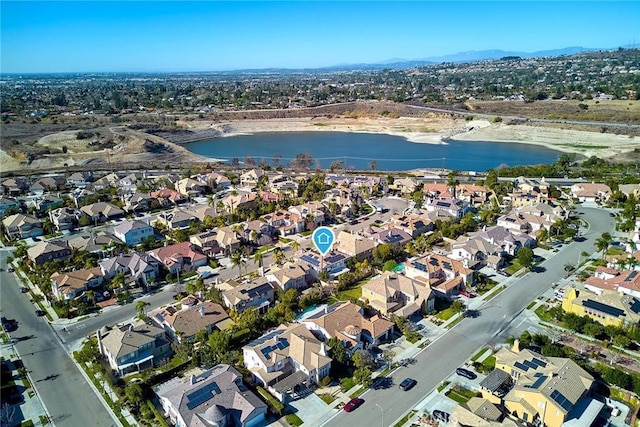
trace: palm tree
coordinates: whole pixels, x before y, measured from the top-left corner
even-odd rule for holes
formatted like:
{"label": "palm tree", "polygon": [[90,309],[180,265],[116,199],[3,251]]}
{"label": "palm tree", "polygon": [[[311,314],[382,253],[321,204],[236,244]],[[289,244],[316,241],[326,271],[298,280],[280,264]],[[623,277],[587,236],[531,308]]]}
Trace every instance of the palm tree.
{"label": "palm tree", "polygon": [[277,264],[281,265],[283,262],[285,257],[283,252],[281,248],[276,248],[274,251],[274,259]]}
{"label": "palm tree", "polygon": [[293,240],[290,245],[291,249],[295,252],[300,248],[300,245],[298,241],[297,240]]}
{"label": "palm tree", "polygon": [[602,252],[602,258],[604,258],[605,254],[613,240],[613,238],[610,233],[606,232],[605,232],[596,240],[595,245],[598,250]]}
{"label": "palm tree", "polygon": [[136,309],[140,318],[144,317],[146,315],[145,311],[146,307],[150,305],[151,304],[147,302],[141,300],[136,303]]}
{"label": "palm tree", "polygon": [[246,262],[243,257],[241,252],[237,251],[235,251],[231,256],[230,261],[232,266],[234,267],[238,266],[238,275],[241,276],[241,267],[246,264]]}
{"label": "palm tree", "polygon": [[547,229],[543,227],[543,228],[540,229],[537,236],[537,240],[539,244],[543,243],[549,239],[549,234],[548,229]]}

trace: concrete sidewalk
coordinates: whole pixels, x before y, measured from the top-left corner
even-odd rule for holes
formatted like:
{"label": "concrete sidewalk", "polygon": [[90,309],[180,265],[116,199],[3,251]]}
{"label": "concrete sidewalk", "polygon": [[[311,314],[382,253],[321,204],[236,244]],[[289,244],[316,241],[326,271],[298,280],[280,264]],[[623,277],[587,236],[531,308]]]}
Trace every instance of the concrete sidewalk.
{"label": "concrete sidewalk", "polygon": [[[44,425],[43,422],[53,425],[50,417],[38,395],[34,388],[29,384],[33,382],[27,370],[26,374],[28,381],[26,382],[21,377],[17,368],[21,365],[21,360],[16,353],[12,343],[4,343],[0,345],[0,356],[3,360],[3,364],[7,365],[10,370],[10,379],[14,382],[18,389],[19,395],[15,395],[15,403],[7,396],[3,395],[3,402],[5,398],[10,402],[6,413],[12,414],[11,421],[6,424],[7,427],[21,426],[21,422],[32,421],[35,426]],[[3,384],[9,379],[3,378]],[[28,383],[29,387],[25,387]]]}

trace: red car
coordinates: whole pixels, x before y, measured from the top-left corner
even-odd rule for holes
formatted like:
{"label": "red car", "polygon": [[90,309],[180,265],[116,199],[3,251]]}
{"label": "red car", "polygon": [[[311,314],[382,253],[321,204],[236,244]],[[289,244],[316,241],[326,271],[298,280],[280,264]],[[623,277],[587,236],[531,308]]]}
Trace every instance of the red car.
{"label": "red car", "polygon": [[475,296],[475,295],[465,290],[461,290],[459,293],[464,296],[468,298],[474,298]]}
{"label": "red car", "polygon": [[347,402],[344,406],[344,411],[349,412],[350,412],[354,410],[360,406],[364,401],[363,399],[358,398],[354,398]]}

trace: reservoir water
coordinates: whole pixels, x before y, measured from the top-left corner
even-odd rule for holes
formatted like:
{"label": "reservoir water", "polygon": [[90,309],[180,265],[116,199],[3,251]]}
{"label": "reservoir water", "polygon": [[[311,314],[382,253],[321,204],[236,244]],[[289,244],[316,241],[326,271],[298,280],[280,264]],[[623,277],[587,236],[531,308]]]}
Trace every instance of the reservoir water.
{"label": "reservoir water", "polygon": [[290,161],[301,153],[310,153],[313,159],[313,168],[319,163],[321,168],[328,168],[333,161],[342,161],[347,168],[360,169],[370,169],[372,160],[376,162],[377,170],[406,170],[424,168],[443,168],[470,171],[483,171],[501,166],[547,164],[556,162],[561,152],[534,145],[517,143],[502,143],[478,141],[451,141],[447,144],[412,143],[402,137],[382,134],[349,133],[345,132],[278,132],[218,138],[186,144],[185,148],[194,153],[207,157],[229,161],[236,157],[242,163],[247,156],[257,161],[264,160],[273,165],[276,156],[280,165],[288,166]]}

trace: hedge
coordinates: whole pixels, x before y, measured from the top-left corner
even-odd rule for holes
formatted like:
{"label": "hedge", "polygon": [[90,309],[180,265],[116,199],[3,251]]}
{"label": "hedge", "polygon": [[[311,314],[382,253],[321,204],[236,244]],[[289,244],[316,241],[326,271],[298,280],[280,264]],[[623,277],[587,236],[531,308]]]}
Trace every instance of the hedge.
{"label": "hedge", "polygon": [[262,387],[257,385],[257,390],[263,397],[267,402],[273,412],[281,416],[284,415],[285,406]]}

